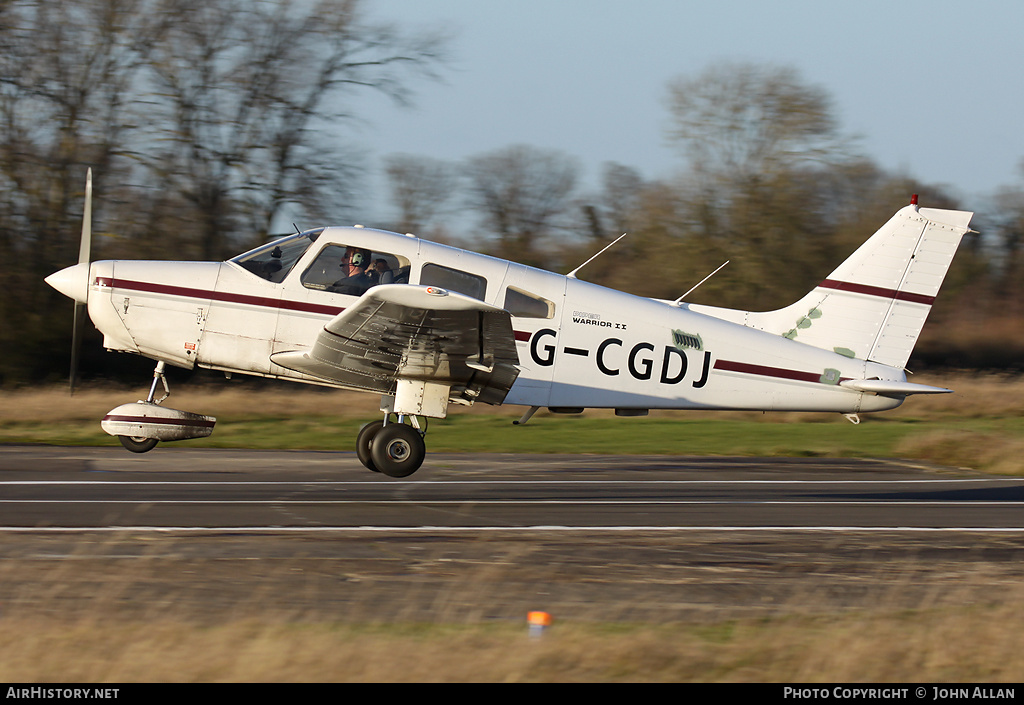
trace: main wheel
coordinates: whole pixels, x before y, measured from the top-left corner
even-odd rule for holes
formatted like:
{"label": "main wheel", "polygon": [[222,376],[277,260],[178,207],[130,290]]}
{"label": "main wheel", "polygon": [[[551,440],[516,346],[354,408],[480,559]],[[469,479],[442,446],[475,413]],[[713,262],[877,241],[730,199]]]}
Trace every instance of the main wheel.
{"label": "main wheel", "polygon": [[425,444],[421,435],[417,430],[405,424],[395,423],[382,427],[374,437],[371,444],[371,454],[374,465],[385,475],[398,478],[409,476],[419,468],[425,457]]}
{"label": "main wheel", "polygon": [[359,432],[356,443],[356,450],[357,456],[362,464],[368,469],[374,472],[381,472],[374,463],[372,458],[371,451],[373,439],[383,426],[383,421],[378,420],[364,425]]}
{"label": "main wheel", "polygon": [[119,435],[118,438],[124,448],[134,453],[144,453],[153,449],[157,444],[159,440],[142,437],[132,437]]}

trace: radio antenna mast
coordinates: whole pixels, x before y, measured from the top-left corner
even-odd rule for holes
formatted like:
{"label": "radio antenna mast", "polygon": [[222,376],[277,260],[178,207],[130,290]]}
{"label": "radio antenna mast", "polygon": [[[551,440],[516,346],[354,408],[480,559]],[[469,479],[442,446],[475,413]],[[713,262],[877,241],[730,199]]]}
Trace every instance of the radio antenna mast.
{"label": "radio antenna mast", "polygon": [[566,275],[569,278],[577,279],[576,274],[584,267],[613,246],[626,236],[628,233],[624,233],[583,263]]}
{"label": "radio antenna mast", "polygon": [[731,261],[726,261],[689,290],[673,302],[673,305],[679,306],[683,300],[691,293],[708,280]]}

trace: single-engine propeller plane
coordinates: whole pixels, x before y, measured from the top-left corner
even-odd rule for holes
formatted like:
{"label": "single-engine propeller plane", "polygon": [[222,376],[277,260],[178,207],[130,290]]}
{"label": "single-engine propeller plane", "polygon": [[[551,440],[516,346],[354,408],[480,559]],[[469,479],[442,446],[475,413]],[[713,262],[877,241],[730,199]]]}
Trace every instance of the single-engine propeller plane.
{"label": "single-engine propeller plane", "polygon": [[324,227],[289,235],[223,262],[89,261],[89,222],[84,222],[81,262],[49,276],[47,283],[85,307],[109,351],[140,354],[157,361],[148,400],[118,406],[103,419],[102,427],[135,453],[148,451],[158,442],[210,435],[214,418],[162,406],[156,395],[167,365],[204,368],[380,394],[383,418],[363,427],[356,441],[357,456],[368,469],[398,478],[417,471],[425,457],[425,417],[445,418],[449,404],[510,404],[528,407],[519,423],[526,423],[537,409],[575,413],[587,408],[610,408],[622,416],[645,416],[650,409],[711,409],[839,412],[856,423],[860,413],[895,409],[909,395],[952,391],[907,381],[905,366],[963,234],[968,231],[972,212],[919,208],[915,197],[812,291],[788,307],[768,312],[753,312],[639,297],[562,275],[405,235],[362,227]]}

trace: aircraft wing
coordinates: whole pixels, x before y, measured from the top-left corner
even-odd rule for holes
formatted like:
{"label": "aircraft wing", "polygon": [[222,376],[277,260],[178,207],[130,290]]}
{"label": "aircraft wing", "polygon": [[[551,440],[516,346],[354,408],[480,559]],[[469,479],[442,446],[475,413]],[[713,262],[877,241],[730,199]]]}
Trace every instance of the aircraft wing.
{"label": "aircraft wing", "polygon": [[398,379],[427,381],[450,386],[450,398],[459,401],[501,404],[519,373],[517,351],[509,312],[471,297],[436,287],[393,284],[377,286],[369,290],[352,306],[327,323],[309,349],[276,353],[270,359],[280,366],[346,387],[394,395]]}

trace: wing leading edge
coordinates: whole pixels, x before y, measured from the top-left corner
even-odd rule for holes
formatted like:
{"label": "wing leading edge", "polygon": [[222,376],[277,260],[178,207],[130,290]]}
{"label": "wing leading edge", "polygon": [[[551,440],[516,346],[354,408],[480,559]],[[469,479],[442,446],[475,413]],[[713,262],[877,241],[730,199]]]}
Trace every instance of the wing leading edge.
{"label": "wing leading edge", "polygon": [[352,306],[327,323],[310,349],[276,353],[270,360],[283,367],[349,388],[395,395],[399,379],[448,386],[451,400],[464,403],[479,401],[490,404],[501,404],[519,373],[517,352],[509,312],[468,296],[436,287],[396,284],[378,286],[369,290]]}

